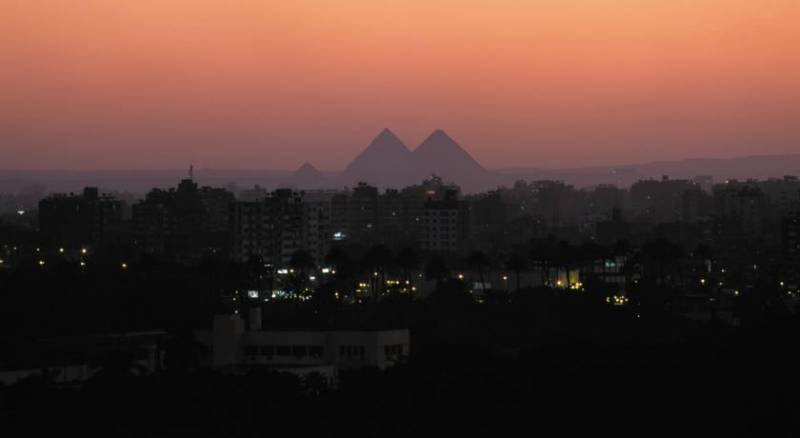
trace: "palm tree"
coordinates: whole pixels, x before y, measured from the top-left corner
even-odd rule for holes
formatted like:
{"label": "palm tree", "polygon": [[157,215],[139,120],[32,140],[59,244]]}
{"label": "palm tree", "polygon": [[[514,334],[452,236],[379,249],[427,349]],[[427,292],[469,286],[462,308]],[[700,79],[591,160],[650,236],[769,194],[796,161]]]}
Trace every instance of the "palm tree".
{"label": "palm tree", "polygon": [[513,271],[515,273],[516,287],[517,292],[520,288],[520,277],[521,271],[527,269],[527,262],[526,258],[518,254],[512,254],[506,262],[506,269]]}
{"label": "palm tree", "polygon": [[297,280],[297,289],[295,292],[295,298],[298,294],[298,292],[305,292],[305,285],[308,278],[307,274],[307,270],[312,269],[316,267],[313,257],[306,250],[299,249],[293,253],[288,264],[292,269],[298,271],[295,277]]}
{"label": "palm tree", "polygon": [[348,280],[352,278],[353,262],[348,253],[340,248],[336,247],[331,249],[325,257],[325,263],[333,268],[333,277],[336,289],[342,289],[351,290],[353,289],[347,286]]}
{"label": "palm tree", "polygon": [[565,273],[566,283],[567,288],[571,288],[570,270],[575,260],[576,254],[573,246],[568,242],[562,241],[555,247],[554,254],[554,259],[556,260],[557,270],[564,269]]}
{"label": "palm tree", "polygon": [[593,269],[596,261],[601,261],[601,271],[603,280],[605,280],[606,264],[606,260],[608,256],[607,248],[594,242],[584,242],[578,252],[577,260],[581,265],[581,272],[583,276],[587,272],[593,275],[595,274]]}
{"label": "palm tree", "polygon": [[332,266],[336,270],[343,267],[351,261],[347,253],[340,248],[334,246],[328,253],[325,257],[325,264]]}
{"label": "palm tree", "polygon": [[485,292],[485,285],[483,272],[483,268],[488,265],[489,261],[488,256],[484,252],[477,250],[470,254],[467,260],[468,265],[478,271],[481,285],[481,290]]}
{"label": "palm tree", "polygon": [[551,278],[550,271],[552,265],[557,261],[554,256],[556,251],[556,241],[552,235],[544,239],[532,240],[530,244],[530,259],[535,265],[538,264],[540,271],[540,279],[543,286],[547,286],[550,282]]}
{"label": "palm tree", "polygon": [[529,245],[530,249],[529,256],[532,266],[539,268],[540,280],[542,287],[546,286],[549,279],[549,267],[548,258],[549,252],[547,246],[547,242],[536,239],[532,239]]}
{"label": "palm tree", "polygon": [[[379,293],[385,292],[386,272],[392,262],[392,253],[385,245],[376,245],[369,248],[364,254],[362,262],[364,267],[369,269],[371,282],[373,286],[374,299],[377,299]],[[380,286],[376,284],[380,280]]]}
{"label": "palm tree", "polygon": [[683,249],[679,246],[668,240],[663,238],[659,238],[647,242],[641,247],[641,252],[645,266],[645,275],[653,279],[651,275],[652,269],[646,269],[654,267],[656,272],[654,278],[657,284],[664,283],[665,271],[668,266],[673,266],[676,261],[680,259],[683,253]]}
{"label": "palm tree", "polygon": [[[246,276],[248,282],[248,286],[254,287],[259,290],[263,288],[263,279],[267,273],[267,272],[263,258],[257,255],[251,255],[245,264]],[[271,274],[266,277],[271,278]]]}
{"label": "palm tree", "polygon": [[437,288],[444,278],[446,278],[449,274],[449,269],[444,259],[441,255],[434,255],[429,258],[425,268],[425,273],[426,277],[435,279],[437,282]]}
{"label": "palm tree", "polygon": [[400,251],[397,257],[397,264],[403,270],[404,280],[409,284],[411,280],[411,272],[417,269],[420,263],[420,257],[416,250],[410,247],[406,247]]}

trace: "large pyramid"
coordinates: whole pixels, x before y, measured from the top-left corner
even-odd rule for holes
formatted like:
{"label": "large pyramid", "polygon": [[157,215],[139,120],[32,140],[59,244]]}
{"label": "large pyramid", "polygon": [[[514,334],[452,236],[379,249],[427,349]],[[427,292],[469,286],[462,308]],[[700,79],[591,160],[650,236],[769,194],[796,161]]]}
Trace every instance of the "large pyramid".
{"label": "large pyramid", "polygon": [[412,154],[402,141],[388,129],[384,129],[370,143],[342,172],[341,177],[345,184],[354,184],[360,181],[364,181],[381,186],[405,184],[412,172]]}
{"label": "large pyramid", "polygon": [[464,149],[442,130],[436,130],[413,151],[413,165],[416,170],[424,175],[436,174],[447,180],[455,181],[460,184],[466,184],[477,178],[483,178],[488,171],[470,156],[468,152]]}

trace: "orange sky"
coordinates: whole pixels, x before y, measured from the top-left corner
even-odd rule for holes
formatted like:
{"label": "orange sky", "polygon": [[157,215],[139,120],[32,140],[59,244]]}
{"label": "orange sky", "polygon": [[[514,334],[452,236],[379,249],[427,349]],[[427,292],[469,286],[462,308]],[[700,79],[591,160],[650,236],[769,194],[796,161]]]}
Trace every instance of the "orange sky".
{"label": "orange sky", "polygon": [[584,165],[635,162],[688,157],[800,152],[800,1],[794,0],[261,0],[2,0],[0,18],[0,168],[183,168],[187,166],[226,168],[295,168],[307,159],[323,169],[341,169],[382,127],[390,127],[412,148],[436,127],[445,129],[487,167]]}

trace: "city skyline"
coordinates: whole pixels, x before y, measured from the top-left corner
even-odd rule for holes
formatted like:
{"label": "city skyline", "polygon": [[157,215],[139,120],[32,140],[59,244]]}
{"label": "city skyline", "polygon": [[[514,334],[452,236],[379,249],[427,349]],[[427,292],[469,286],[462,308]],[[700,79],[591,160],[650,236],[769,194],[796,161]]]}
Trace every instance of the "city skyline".
{"label": "city skyline", "polygon": [[797,427],[800,358],[795,347],[800,324],[800,0],[4,0],[0,6],[0,380],[0,428],[9,436],[231,437],[348,435],[362,437],[545,435],[634,434],[669,431],[678,436],[789,436]]}

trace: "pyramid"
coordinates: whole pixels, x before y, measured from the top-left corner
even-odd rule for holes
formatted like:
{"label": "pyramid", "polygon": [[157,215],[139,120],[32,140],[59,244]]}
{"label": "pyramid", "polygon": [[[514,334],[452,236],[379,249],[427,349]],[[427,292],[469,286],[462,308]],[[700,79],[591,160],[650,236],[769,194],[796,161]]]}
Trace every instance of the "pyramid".
{"label": "pyramid", "polygon": [[402,141],[388,129],[383,129],[368,145],[345,169],[340,176],[345,184],[352,184],[362,181],[381,186],[396,186],[400,184],[405,184],[413,173],[411,168],[412,154]]}
{"label": "pyramid", "polygon": [[323,176],[310,162],[305,162],[301,167],[296,170],[292,175],[296,178],[317,178]]}
{"label": "pyramid", "polygon": [[414,168],[426,175],[435,174],[447,179],[461,180],[486,174],[486,170],[475,160],[464,149],[441,129],[435,131],[412,152]]}
{"label": "pyramid", "polygon": [[307,189],[315,189],[324,187],[327,183],[325,175],[324,175],[310,163],[306,162],[293,173],[289,183],[298,188]]}

